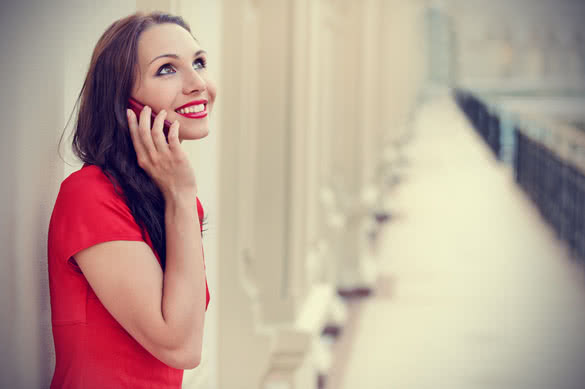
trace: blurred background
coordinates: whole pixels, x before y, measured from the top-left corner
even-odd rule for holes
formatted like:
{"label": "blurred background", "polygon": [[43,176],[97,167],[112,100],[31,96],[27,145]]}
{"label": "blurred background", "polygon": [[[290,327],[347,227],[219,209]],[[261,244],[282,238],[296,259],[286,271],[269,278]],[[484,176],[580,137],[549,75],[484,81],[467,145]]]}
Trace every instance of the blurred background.
{"label": "blurred background", "polygon": [[0,313],[0,388],[48,388],[54,367],[46,252],[48,222],[61,181],[80,166],[70,151],[69,125],[58,157],[58,141],[74,108],[96,40],[113,21],[139,10],[160,10],[183,15],[209,56],[209,67],[220,88],[208,138],[185,146],[195,167],[201,199],[209,219],[204,241],[211,300],[206,318],[203,361],[197,369],[185,373],[184,387],[196,389],[502,388],[585,389],[585,64],[584,0],[214,0],[101,0],[3,3],[0,19],[1,33],[2,132],[0,160]]}

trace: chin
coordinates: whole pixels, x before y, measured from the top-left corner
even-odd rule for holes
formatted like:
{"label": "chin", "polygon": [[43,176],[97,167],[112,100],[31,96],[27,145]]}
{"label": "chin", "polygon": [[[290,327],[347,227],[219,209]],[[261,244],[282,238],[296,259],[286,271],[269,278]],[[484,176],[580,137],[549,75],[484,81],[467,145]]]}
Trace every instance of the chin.
{"label": "chin", "polygon": [[209,134],[209,129],[207,128],[203,128],[201,129],[188,129],[190,130],[184,129],[181,133],[181,129],[180,132],[179,137],[181,141],[186,140],[196,140],[204,138]]}

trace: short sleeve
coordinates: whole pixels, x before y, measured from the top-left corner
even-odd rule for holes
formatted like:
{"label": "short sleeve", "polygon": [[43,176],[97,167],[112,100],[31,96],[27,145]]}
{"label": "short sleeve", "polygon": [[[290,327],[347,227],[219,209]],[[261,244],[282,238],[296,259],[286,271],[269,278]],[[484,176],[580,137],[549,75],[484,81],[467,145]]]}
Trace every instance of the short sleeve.
{"label": "short sleeve", "polygon": [[198,197],[197,196],[196,201],[197,209],[201,233],[203,230],[204,211],[204,210],[202,205]]}
{"label": "short sleeve", "polygon": [[49,230],[49,246],[53,259],[59,262],[66,261],[80,251],[102,242],[118,240],[140,241],[144,240],[142,232],[132,215],[122,196],[117,193],[112,183],[98,167],[86,167],[75,173],[63,182],[52,215]]}
{"label": "short sleeve", "polygon": [[[205,216],[204,209],[199,199],[200,198],[196,198],[197,208],[198,215],[200,223],[200,228],[202,234],[203,231],[203,221]],[[206,311],[210,301],[210,294],[207,280],[207,276],[206,279]],[[203,260],[204,268],[206,268],[205,261],[204,257]],[[204,256],[204,251],[203,253],[203,258]],[[203,251],[203,246],[202,249]]]}

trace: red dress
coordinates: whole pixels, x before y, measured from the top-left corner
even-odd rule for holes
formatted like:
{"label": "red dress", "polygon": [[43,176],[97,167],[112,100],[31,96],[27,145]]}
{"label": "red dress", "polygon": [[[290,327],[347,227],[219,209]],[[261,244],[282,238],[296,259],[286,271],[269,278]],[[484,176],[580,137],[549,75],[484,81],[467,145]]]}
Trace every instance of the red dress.
{"label": "red dress", "polygon": [[[56,363],[51,389],[69,388],[74,389],[102,389],[133,388],[180,389],[182,382],[183,370],[169,367],[153,356],[130,336],[128,332],[116,321],[100,302],[78,267],[70,258],[80,251],[101,242],[122,240],[133,241],[144,241],[153,249],[148,233],[144,238],[124,200],[116,193],[112,184],[98,166],[86,166],[63,180],[49,224],[48,259],[53,334],[55,347]],[[203,208],[197,198],[197,208],[200,222],[203,218]],[[209,302],[209,292],[206,284],[206,309]]]}

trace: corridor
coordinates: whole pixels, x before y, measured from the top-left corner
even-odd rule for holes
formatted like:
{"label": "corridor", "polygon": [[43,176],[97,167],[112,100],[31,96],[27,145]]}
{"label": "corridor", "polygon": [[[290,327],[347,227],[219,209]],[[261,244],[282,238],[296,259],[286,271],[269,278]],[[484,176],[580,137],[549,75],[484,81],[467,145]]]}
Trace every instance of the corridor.
{"label": "corridor", "polygon": [[[312,0],[170,0],[38,1],[12,2],[0,13],[6,68],[3,87],[4,124],[0,169],[0,245],[3,255],[0,265],[0,343],[4,357],[0,365],[0,389],[50,388],[57,362],[68,352],[55,347],[54,325],[86,325],[87,317],[63,322],[51,291],[49,256],[49,227],[63,181],[87,162],[77,151],[78,130],[117,135],[93,150],[102,153],[89,161],[110,173],[119,147],[132,147],[124,119],[125,99],[103,98],[101,89],[135,97],[138,83],[128,59],[142,59],[146,46],[153,59],[167,57],[173,70],[153,80],[148,106],[175,110],[217,90],[217,98],[204,117],[180,117],[183,128],[199,122],[207,128],[180,147],[196,178],[198,199],[204,207],[204,274],[211,294],[203,329],[192,327],[201,337],[200,365],[183,373],[183,389],[585,389],[585,7],[584,0],[374,0],[352,1]],[[142,33],[155,25],[149,22],[127,30],[124,20],[138,20],[154,11],[183,19],[196,41],[181,45],[170,35],[159,35],[161,46],[141,43]],[[140,230],[139,201],[122,193],[126,221]],[[199,304],[200,300],[178,296],[170,302],[163,281],[160,306]],[[123,152],[117,169],[141,171],[133,152]],[[84,217],[65,226],[58,241],[76,239]],[[66,273],[91,295],[93,286],[78,271]],[[197,67],[177,66],[196,45]],[[153,258],[167,252],[160,246],[145,254],[160,274]],[[196,75],[206,80],[204,88],[191,88]],[[130,306],[150,306],[151,294],[140,294],[145,303]],[[517,153],[517,176],[509,164]],[[29,114],[32,95],[40,104]],[[438,96],[451,90],[458,100]],[[98,71],[120,77],[97,77]],[[163,210],[155,212],[161,226]]]}
{"label": "corridor", "polygon": [[434,389],[438,388],[461,389],[585,389],[585,285],[582,266],[572,259],[514,180],[512,170],[496,160],[450,99],[441,98],[421,108],[415,119],[413,140],[405,146],[409,164],[403,180],[388,199],[394,217],[387,223],[377,249],[381,282],[374,296],[354,307],[355,316],[350,335],[346,332],[347,355],[337,359],[328,389]]}

